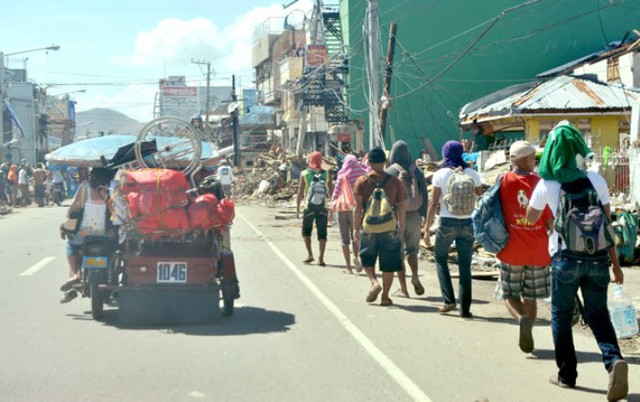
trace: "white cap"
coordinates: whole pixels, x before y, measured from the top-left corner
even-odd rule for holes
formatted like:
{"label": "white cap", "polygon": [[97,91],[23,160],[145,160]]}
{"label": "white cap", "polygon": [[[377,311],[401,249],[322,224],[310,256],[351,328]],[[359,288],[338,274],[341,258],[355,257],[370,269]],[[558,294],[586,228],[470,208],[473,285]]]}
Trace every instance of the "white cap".
{"label": "white cap", "polygon": [[528,156],[536,153],[536,148],[527,141],[515,141],[511,146],[509,151],[510,157],[513,160]]}

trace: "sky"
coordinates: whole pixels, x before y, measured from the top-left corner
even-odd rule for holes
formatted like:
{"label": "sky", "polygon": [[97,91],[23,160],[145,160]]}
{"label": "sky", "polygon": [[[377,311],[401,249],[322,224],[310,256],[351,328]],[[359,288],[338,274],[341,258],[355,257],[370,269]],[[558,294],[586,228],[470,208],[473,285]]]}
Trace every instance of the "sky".
{"label": "sky", "polygon": [[[313,0],[302,0],[285,9],[282,4],[290,4],[292,0],[142,0],[1,0],[0,5],[0,50],[6,54],[25,51],[29,52],[7,57],[4,64],[10,68],[27,68],[28,78],[47,90],[47,94],[63,96],[67,94],[77,102],[77,111],[99,108],[112,108],[144,123],[153,119],[153,103],[159,79],[173,75],[186,76],[188,85],[206,86],[206,66],[194,64],[192,60],[210,61],[213,72],[211,85],[231,86],[231,78],[234,73],[240,87],[253,89],[251,59],[252,37],[255,27],[271,17],[283,17],[297,10],[309,12]],[[52,45],[61,46],[58,51],[35,50]]]}

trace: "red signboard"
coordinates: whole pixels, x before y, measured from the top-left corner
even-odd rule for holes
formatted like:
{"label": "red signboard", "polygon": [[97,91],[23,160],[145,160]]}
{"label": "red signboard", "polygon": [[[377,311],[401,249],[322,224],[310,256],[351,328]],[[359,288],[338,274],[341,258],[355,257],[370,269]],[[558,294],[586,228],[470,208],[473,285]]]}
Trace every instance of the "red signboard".
{"label": "red signboard", "polygon": [[308,66],[317,66],[324,65],[327,60],[327,51],[325,46],[319,45],[308,45],[306,55],[306,62]]}

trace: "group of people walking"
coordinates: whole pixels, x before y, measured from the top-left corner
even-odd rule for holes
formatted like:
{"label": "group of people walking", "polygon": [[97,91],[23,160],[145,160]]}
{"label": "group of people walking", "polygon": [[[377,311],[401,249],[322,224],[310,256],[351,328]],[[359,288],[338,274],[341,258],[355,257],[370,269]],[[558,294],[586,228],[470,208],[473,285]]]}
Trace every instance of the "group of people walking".
{"label": "group of people walking", "polygon": [[[623,278],[614,243],[606,241],[611,225],[609,192],[604,178],[579,166],[576,160],[587,157],[590,152],[577,128],[563,122],[550,133],[537,168],[537,149],[526,141],[517,141],[511,145],[509,155],[512,170],[498,178],[500,206],[508,240],[496,256],[500,263],[500,283],[507,310],[519,324],[518,343],[522,352],[531,353],[534,349],[532,329],[537,317],[537,300],[551,297],[552,331],[558,372],[549,379],[552,384],[567,388],[576,387],[577,362],[572,333],[572,321],[577,292],[581,289],[587,321],[602,352],[604,364],[609,375],[608,400],[622,399],[628,394],[628,367],[621,354],[607,308],[607,290],[610,279],[609,266],[613,275],[613,282],[622,284]],[[372,304],[380,297],[381,306],[393,305],[390,293],[394,277],[398,276],[401,288],[394,294],[409,298],[405,274],[408,264],[414,291],[418,296],[425,293],[417,272],[420,239],[431,249],[432,226],[439,215],[433,247],[436,271],[443,303],[438,312],[444,315],[454,310],[464,319],[473,319],[471,266],[474,243],[473,214],[478,197],[484,193],[481,178],[463,159],[464,147],[459,141],[448,141],[442,148],[443,161],[431,180],[433,190],[429,198],[423,172],[416,166],[405,142],[397,141],[388,154],[380,147],[372,148],[361,162],[353,155],[347,155],[334,186],[328,173],[322,169],[322,155],[316,151],[309,156],[309,166],[301,175],[296,203],[298,213],[303,212],[302,234],[307,251],[306,264],[315,261],[310,239],[315,221],[320,248],[318,264],[324,267],[329,215],[336,212],[347,273],[365,271],[370,285],[365,301]],[[455,295],[449,268],[450,248],[455,241],[459,274],[458,300]],[[375,271],[376,261],[381,272],[382,286],[378,280]],[[593,229],[595,221],[600,222],[595,234]]]}

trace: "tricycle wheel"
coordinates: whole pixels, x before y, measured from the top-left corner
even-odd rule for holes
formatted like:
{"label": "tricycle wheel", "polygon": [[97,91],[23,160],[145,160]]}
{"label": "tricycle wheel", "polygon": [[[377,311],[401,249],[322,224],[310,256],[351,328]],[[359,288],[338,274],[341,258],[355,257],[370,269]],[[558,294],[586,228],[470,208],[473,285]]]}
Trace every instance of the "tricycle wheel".
{"label": "tricycle wheel", "polygon": [[232,298],[228,299],[223,299],[223,315],[226,316],[232,316],[234,312],[234,300],[235,299]]}
{"label": "tricycle wheel", "polygon": [[102,291],[98,285],[91,285],[90,290],[91,303],[92,311],[92,315],[95,320],[100,320],[103,316],[104,309],[103,302],[103,298]]}

